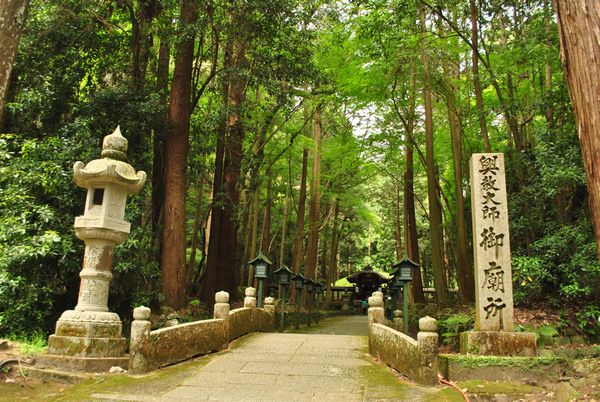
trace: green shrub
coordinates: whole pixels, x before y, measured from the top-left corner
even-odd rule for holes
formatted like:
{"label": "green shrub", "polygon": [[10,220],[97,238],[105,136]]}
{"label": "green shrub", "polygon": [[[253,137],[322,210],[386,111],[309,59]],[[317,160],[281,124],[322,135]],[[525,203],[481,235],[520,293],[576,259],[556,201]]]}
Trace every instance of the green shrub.
{"label": "green shrub", "polygon": [[460,314],[452,315],[445,319],[438,320],[439,329],[443,344],[447,345],[455,349],[458,347],[460,341],[459,337],[461,332],[467,331],[472,329],[474,324],[474,314],[469,315],[462,313]]}

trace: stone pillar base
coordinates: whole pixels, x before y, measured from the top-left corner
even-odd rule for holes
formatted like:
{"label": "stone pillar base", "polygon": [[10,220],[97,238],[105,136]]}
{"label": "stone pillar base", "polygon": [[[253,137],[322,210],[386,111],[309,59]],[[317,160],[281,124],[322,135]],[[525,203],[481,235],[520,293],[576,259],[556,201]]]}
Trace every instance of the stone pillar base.
{"label": "stone pillar base", "polygon": [[96,338],[69,336],[50,335],[48,342],[48,354],[57,355],[62,355],[74,357],[92,357],[96,358],[113,357],[123,357],[125,352],[126,342],[125,337],[111,338]]}
{"label": "stone pillar base", "polygon": [[460,333],[460,353],[464,354],[483,355],[506,356],[536,356],[537,354],[535,333],[525,332],[484,331],[483,331],[468,331]]}
{"label": "stone pillar base", "polygon": [[36,368],[54,368],[67,371],[94,372],[95,373],[108,372],[112,366],[118,366],[126,370],[128,369],[129,359],[128,357],[106,357],[102,358],[92,357],[81,357],[47,354],[36,356]]}
{"label": "stone pillar base", "polygon": [[67,310],[61,316],[56,325],[55,334],[50,336],[48,340],[48,350],[47,355],[40,358],[48,365],[60,369],[90,372],[108,371],[111,366],[117,365],[123,368],[127,368],[128,360],[125,356],[126,342],[125,338],[121,336],[122,324],[117,314],[111,312]]}

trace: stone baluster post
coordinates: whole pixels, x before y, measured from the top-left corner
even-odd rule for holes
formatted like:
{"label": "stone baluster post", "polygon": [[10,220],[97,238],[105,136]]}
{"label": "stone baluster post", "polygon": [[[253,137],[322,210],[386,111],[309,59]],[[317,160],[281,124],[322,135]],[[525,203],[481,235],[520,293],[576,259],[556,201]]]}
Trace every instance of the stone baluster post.
{"label": "stone baluster post", "polygon": [[271,318],[270,323],[271,323],[270,328],[268,328],[269,331],[273,330],[273,329],[275,325],[275,303],[274,305],[275,299],[272,297],[266,297],[264,300],[264,310],[269,314]]}
{"label": "stone baluster post", "polygon": [[245,290],[244,307],[247,308],[256,308],[257,301],[256,298],[256,289],[252,287],[247,287]]}
{"label": "stone baluster post", "polygon": [[404,327],[403,314],[402,310],[394,310],[392,314],[393,314],[392,322],[393,324],[393,328],[401,332],[402,332]]}
{"label": "stone baluster post", "polygon": [[368,312],[368,320],[369,324],[377,323],[382,324],[385,322],[384,310],[383,305],[383,297],[378,294],[379,292],[374,292],[372,296],[368,298],[369,307]]}
{"label": "stone baluster post", "polygon": [[149,371],[149,363],[146,355],[145,355],[147,344],[151,329],[151,322],[149,321],[151,314],[150,308],[143,306],[141,306],[134,309],[133,314],[134,320],[131,325],[130,347],[129,368],[130,373],[135,374],[140,374]]}
{"label": "stone baluster post", "polygon": [[[230,337],[229,322],[229,313],[230,309],[229,298],[229,293],[224,291],[220,291],[215,294],[215,302],[214,309],[213,318],[218,319],[223,319],[225,323],[225,329],[226,337],[229,341]],[[223,348],[228,347],[225,344]]]}
{"label": "stone baluster post", "polygon": [[437,331],[437,320],[431,317],[427,316],[419,319],[419,331],[417,335],[417,341],[421,354],[421,375],[424,380],[433,384],[437,384],[438,358],[439,346],[438,342],[439,338]]}

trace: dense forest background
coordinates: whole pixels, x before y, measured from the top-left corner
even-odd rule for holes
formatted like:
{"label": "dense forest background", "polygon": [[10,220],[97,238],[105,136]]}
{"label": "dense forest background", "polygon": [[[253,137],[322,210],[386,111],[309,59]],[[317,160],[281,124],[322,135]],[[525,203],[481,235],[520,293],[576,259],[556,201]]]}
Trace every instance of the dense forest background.
{"label": "dense forest background", "polygon": [[226,290],[239,297],[241,288],[252,283],[252,272],[247,262],[261,250],[278,267],[284,265],[329,284],[368,265],[384,271],[405,254],[422,266],[413,281],[412,300],[424,302],[423,288],[436,287],[435,301],[441,306],[471,303],[474,298],[468,162],[472,152],[503,152],[506,158],[515,300],[518,305],[544,304],[558,309],[571,306],[580,329],[593,337],[600,335],[600,269],[577,130],[561,64],[556,14],[550,0],[365,0],[361,1],[301,0],[10,0],[27,8],[13,32],[19,45],[13,62],[0,64],[7,81],[0,126],[0,335],[37,330],[50,331],[60,312],[75,306],[84,244],[73,236],[73,219],[83,211],[84,191],[72,183],[72,163],[99,158],[101,139],[119,126],[129,142],[128,162],[151,177],[143,192],[129,199],[126,219],[132,222],[131,236],[116,252],[109,306],[124,317],[137,305],[185,307],[190,303],[212,303],[215,291]]}

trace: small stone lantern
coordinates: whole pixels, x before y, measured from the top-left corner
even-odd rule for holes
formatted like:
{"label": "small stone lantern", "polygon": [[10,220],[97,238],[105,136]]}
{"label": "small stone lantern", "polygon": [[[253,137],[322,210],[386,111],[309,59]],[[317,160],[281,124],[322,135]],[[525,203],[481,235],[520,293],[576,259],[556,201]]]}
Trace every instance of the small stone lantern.
{"label": "small stone lantern", "polygon": [[118,315],[109,311],[107,305],[110,285],[113,256],[115,247],[126,240],[130,232],[130,223],[124,220],[127,196],[139,192],[144,186],[146,179],[146,173],[142,171],[136,172],[132,166],[125,162],[128,143],[117,127],[113,133],[104,138],[101,159],[93,160],[86,165],[79,161],[74,164],[74,178],[77,185],[88,190],[83,215],[76,218],[74,227],[77,237],[85,242],[85,252],[82,269],[80,275],[81,280],[77,305],[73,310],[64,311],[57,323],[55,334],[50,336],[48,344],[48,355],[57,355],[71,367],[85,371],[104,371],[109,369],[111,365],[120,365],[125,351],[125,340],[121,335],[122,324]]}
{"label": "small stone lantern", "polygon": [[281,307],[279,328],[279,332],[283,332],[284,317],[285,313],[286,291],[288,286],[290,286],[293,272],[287,267],[283,266],[277,270],[273,273],[279,284],[281,289],[281,298],[282,302]]}
{"label": "small stone lantern", "polygon": [[265,256],[260,251],[258,255],[252,260],[247,263],[254,267],[254,278],[258,280],[258,292],[257,307],[262,307],[263,303],[263,295],[264,281],[269,278],[270,274],[270,269],[272,262]]}
{"label": "small stone lantern", "polygon": [[[393,265],[394,270],[393,272],[392,287],[397,290],[402,288],[403,298],[403,307],[404,333],[408,335],[408,283],[412,282],[413,271],[419,268],[418,264],[411,260],[406,255],[402,260]],[[392,308],[396,308],[395,304]]]}

